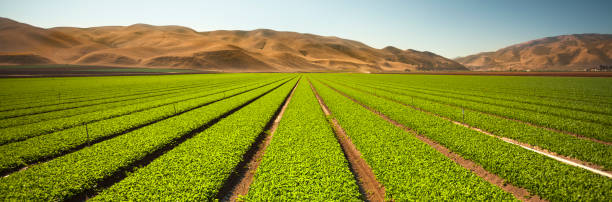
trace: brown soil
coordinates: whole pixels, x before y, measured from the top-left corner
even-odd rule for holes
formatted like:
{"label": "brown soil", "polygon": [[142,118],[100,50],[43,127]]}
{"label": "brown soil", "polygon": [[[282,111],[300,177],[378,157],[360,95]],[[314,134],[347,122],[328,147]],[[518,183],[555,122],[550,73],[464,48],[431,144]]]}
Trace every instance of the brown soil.
{"label": "brown soil", "polygon": [[[363,191],[367,200],[370,201],[385,201],[385,188],[377,180],[371,168],[364,159],[361,158],[361,154],[354,145],[346,133],[341,127],[335,118],[331,118],[331,123],[333,126],[337,139],[340,144],[343,151],[348,160],[353,172],[358,180],[358,183]],[[311,88],[315,95],[322,109],[326,116],[330,116],[331,112],[325,104],[314,87],[310,84]]]}
{"label": "brown soil", "polygon": [[236,201],[239,196],[243,196],[247,194],[251,184],[252,184],[255,173],[265,153],[266,148],[270,143],[274,134],[291,99],[296,89],[299,84],[299,80],[298,80],[282,107],[280,111],[269,130],[269,133],[261,143],[259,143],[258,148],[255,152],[255,154],[247,164],[247,171],[232,191],[229,201]]}
{"label": "brown soil", "polygon": [[513,195],[517,198],[523,201],[546,201],[539,196],[531,195],[528,190],[506,183],[504,179],[486,170],[481,166],[474,162],[466,159],[455,153],[454,153],[440,144],[424,136],[419,134],[411,129],[391,119],[385,115],[369,107],[338,90],[325,84],[332,89],[372,112],[389,122],[415,135],[420,140],[426,143],[461,166],[471,171],[478,176],[491,183],[499,187],[503,190]]}

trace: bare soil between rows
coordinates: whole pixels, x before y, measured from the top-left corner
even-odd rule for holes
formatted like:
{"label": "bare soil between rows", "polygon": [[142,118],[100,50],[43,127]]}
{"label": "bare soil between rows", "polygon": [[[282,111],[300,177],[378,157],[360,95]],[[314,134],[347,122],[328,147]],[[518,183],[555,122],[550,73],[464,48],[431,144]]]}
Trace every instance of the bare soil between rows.
{"label": "bare soil between rows", "polygon": [[263,140],[255,142],[255,147],[247,153],[251,153],[250,157],[245,158],[246,165],[242,166],[241,176],[236,176],[234,180],[235,185],[233,185],[230,191],[226,194],[220,194],[225,196],[223,196],[222,201],[237,201],[238,197],[243,196],[247,194],[252,183],[257,169],[260,164],[265,153],[266,148],[270,143],[272,139],[274,134],[277,129],[287,107],[291,100],[298,85],[299,85],[300,80],[299,78],[296,84],[290,93],[285,99],[283,103],[271,121],[266,128],[268,131],[263,133],[264,137]]}
{"label": "bare soil between rows", "polygon": [[488,171],[478,164],[462,157],[458,154],[454,153],[442,145],[428,138],[401,124],[381,113],[360,102],[340,91],[326,84],[325,85],[356,103],[387,121],[415,135],[420,140],[435,149],[461,166],[467,169],[488,182],[497,186],[503,190],[514,195],[518,199],[525,201],[546,201],[539,196],[530,194],[528,190],[505,182],[505,180],[497,175]]}
{"label": "bare soil between rows", "polygon": [[[495,135],[489,132],[479,128],[463,123],[456,121],[444,116],[410,105],[394,100],[365,91],[358,89],[352,88],[354,89],[371,95],[376,97],[400,104],[404,106],[412,108],[420,111],[443,119],[451,122],[455,124],[464,126],[468,128],[499,139],[514,144],[538,151],[559,158],[581,165],[605,174],[612,175],[610,171],[605,169],[603,166],[592,163],[563,155],[535,146],[512,139]],[[485,112],[475,111],[485,114],[521,123],[534,127],[542,128],[548,130],[573,136],[577,138],[595,142],[607,145],[610,145],[611,143],[596,139],[568,132],[542,126],[536,125],[535,124],[498,115]],[[339,92],[339,91],[329,85],[325,84],[329,87]],[[444,105],[453,106],[453,105],[444,104]]]}
{"label": "bare soil between rows", "polygon": [[[352,142],[346,133],[335,118],[331,118],[330,121],[333,127],[337,139],[340,144],[345,156],[348,161],[352,172],[354,173],[362,193],[366,197],[367,201],[385,201],[385,189],[383,185],[377,181],[373,171],[364,159],[361,158],[361,154]],[[309,82],[312,90],[320,105],[322,110],[326,116],[330,116],[331,112],[319,95],[313,85]]]}

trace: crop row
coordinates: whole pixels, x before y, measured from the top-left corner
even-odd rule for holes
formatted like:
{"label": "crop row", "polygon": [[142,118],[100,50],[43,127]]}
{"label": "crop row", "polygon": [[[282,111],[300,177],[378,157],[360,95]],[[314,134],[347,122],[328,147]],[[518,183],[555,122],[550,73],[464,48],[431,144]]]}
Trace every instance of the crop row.
{"label": "crop row", "polygon": [[[91,101],[72,103],[52,103],[48,106],[36,107],[32,107],[24,109],[20,109],[8,111],[0,112],[0,119],[4,119],[24,116],[45,113],[78,108],[81,108],[98,105],[109,104],[142,99],[152,97],[163,96],[182,92],[200,88],[217,84],[218,85],[223,85],[223,80],[216,83],[200,85],[178,88],[170,88],[149,92],[140,92],[132,93],[125,95],[117,95],[117,96],[105,99],[99,99]],[[122,90],[118,90],[117,94],[121,94]]]}
{"label": "crop row", "polygon": [[458,154],[481,165],[488,171],[504,178],[506,182],[525,189],[548,200],[594,200],[602,201],[609,200],[612,196],[612,182],[609,178],[595,174],[585,170],[565,164],[498,139],[452,123],[443,119],[389,100],[373,96],[351,89],[343,88],[342,92],[364,104],[384,114],[392,119],[441,144],[453,152]]}
{"label": "crop row", "polygon": [[[607,169],[612,168],[612,146],[599,143],[588,140],[582,139],[569,135],[541,128],[535,127],[522,123],[475,111],[469,110],[462,111],[462,108],[458,107],[450,106],[401,94],[389,92],[382,90],[377,90],[375,95],[399,102],[405,105],[410,106],[448,118],[455,121],[464,123],[484,130],[496,135],[510,138],[525,143],[532,145],[566,156],[578,159],[600,165]],[[359,89],[335,82],[337,89],[341,89],[351,88],[366,93],[372,93],[372,88],[361,85]],[[326,83],[332,83],[330,79]]]}
{"label": "crop row", "polygon": [[[252,86],[232,89],[220,89],[216,92],[211,93],[197,98],[177,103],[171,106],[161,106],[131,114],[101,121],[78,127],[32,138],[22,141],[0,146],[0,172],[6,172],[10,170],[51,157],[56,156],[86,145],[90,142],[95,142],[119,135],[144,126],[184,113],[221,100],[276,83],[280,81],[275,81],[270,83],[250,85]],[[226,94],[219,93],[222,91]]]}
{"label": "crop row", "polygon": [[[18,91],[5,95],[7,98],[7,102],[0,106],[1,111],[8,111],[12,110],[46,106],[58,104],[69,104],[114,98],[122,96],[128,96],[132,94],[162,91],[166,89],[177,88],[201,85],[204,85],[217,79],[189,80],[177,77],[174,82],[161,82],[156,79],[143,80],[132,77],[118,81],[115,79],[108,79],[99,77],[91,78],[90,76],[91,83],[82,83],[82,78],[54,78],[56,79],[45,78],[35,81],[34,84],[28,84],[34,88],[24,88],[21,86],[15,85],[13,90]],[[7,84],[19,84],[22,81],[14,81]],[[29,97],[27,91],[31,92]]]}
{"label": "crop row", "polygon": [[[88,77],[85,79],[79,77],[61,78],[41,78],[34,81],[25,79],[7,81],[6,86],[11,88],[8,96],[0,107],[1,111],[49,106],[54,105],[68,105],[107,99],[112,99],[123,96],[128,96],[139,93],[153,93],[170,89],[183,88],[194,86],[201,86],[216,83],[223,80],[234,80],[236,81],[269,77],[269,75],[255,75],[236,74],[232,75],[219,75],[215,76],[207,75],[183,75],[161,76],[131,77],[119,77],[122,79],[117,79],[117,77]],[[25,99],[18,99],[28,92],[33,93],[31,98]],[[17,99],[13,101],[9,100]]]}
{"label": "crop row", "polygon": [[[577,100],[582,96],[569,92],[563,92],[559,94],[561,96],[551,96],[551,92],[573,88],[582,91],[581,95],[589,95],[586,91],[601,89],[602,84],[597,82],[591,83],[591,79],[577,78],[566,78],[520,77],[498,77],[458,76],[422,76],[414,75],[410,76],[402,75],[353,75],[349,76],[343,75],[343,78],[370,83],[378,83],[393,84],[398,87],[407,88],[431,90],[443,92],[451,92],[458,95],[474,95],[499,99],[500,98],[516,102],[535,103],[541,105],[550,105],[553,107],[568,108],[580,110],[597,112],[605,114],[612,114],[612,102],[607,102],[599,96],[591,95],[588,100]],[[514,89],[516,85],[523,85],[522,88]]]}
{"label": "crop row", "polygon": [[[230,83],[219,83],[205,86],[199,86],[194,89],[181,89],[168,92],[152,93],[144,96],[140,95],[131,96],[118,99],[113,99],[101,101],[95,101],[92,103],[81,103],[77,106],[73,106],[66,108],[60,108],[55,110],[45,111],[38,113],[26,114],[22,116],[11,117],[0,120],[0,128],[3,128],[28,124],[41,122],[42,121],[74,116],[89,113],[93,113],[109,109],[158,100],[167,97],[178,96],[191,93],[198,92],[204,89],[216,87],[216,86],[233,85]],[[37,108],[27,109],[30,110],[38,110]],[[233,83],[240,83],[240,81],[233,81]],[[48,106],[52,108],[56,106]]]}
{"label": "crop row", "polygon": [[354,177],[349,169],[349,165],[337,140],[306,79],[302,79],[293,96],[268,147],[255,174],[253,182],[245,199],[252,201],[272,201],[276,200],[287,201],[301,200],[316,201],[354,201],[360,199],[360,193]]}
{"label": "crop row", "polygon": [[410,200],[446,199],[463,200],[508,200],[514,197],[462,167],[417,138],[412,134],[390,123],[364,108],[330,89],[318,82],[313,82],[315,87],[330,110],[357,148],[362,154],[367,163],[371,166],[377,178],[385,187],[387,198],[399,201]]}
{"label": "crop row", "polygon": [[226,91],[243,88],[249,85],[255,84],[256,82],[250,83],[246,82],[239,85],[221,86],[223,87],[216,86],[200,89],[202,92],[192,92],[191,94],[177,95],[165,99],[153,100],[150,102],[144,102],[105,110],[93,113],[89,113],[73,116],[45,121],[8,128],[0,129],[0,145],[1,145],[11,142],[23,140],[32,137],[60,131],[85,124],[93,123],[94,122],[139,112],[168,105],[173,105],[170,107],[176,107],[177,103],[196,99],[205,96],[220,93],[224,95],[229,95]]}
{"label": "crop row", "polygon": [[66,200],[93,189],[101,182],[123,172],[124,169],[130,168],[139,161],[164,150],[168,146],[190,135],[195,131],[202,129],[209,122],[219,118],[223,115],[277,88],[286,83],[279,84],[258,89],[195,109],[162,121],[96,144],[32,167],[26,170],[14,173],[0,180],[0,198],[16,200]]}
{"label": "crop row", "polygon": [[153,161],[144,168],[139,169],[128,177],[97,195],[92,201],[110,201],[149,200],[160,201],[182,199],[180,198],[201,201],[211,201],[218,197],[219,191],[228,178],[238,165],[249,148],[264,131],[266,126],[289,93],[296,82],[292,81],[253,102],[186,141]]}
{"label": "crop row", "polygon": [[[524,112],[545,114],[562,118],[566,118],[575,120],[591,122],[609,126],[612,126],[612,116],[608,114],[593,113],[576,110],[569,110],[565,108],[552,107],[544,105],[535,105],[522,102],[510,101],[503,99],[488,98],[488,97],[463,94],[458,95],[453,93],[436,91],[432,90],[417,89],[413,87],[400,87],[396,84],[380,83],[377,82],[369,86],[375,86],[384,89],[390,89],[417,94],[428,95],[457,100],[469,101],[470,102],[479,103],[516,110],[520,110]],[[363,81],[359,81],[360,85],[364,83]]]}
{"label": "crop row", "polygon": [[[505,107],[472,101],[457,99],[452,99],[449,97],[425,94],[421,92],[412,92],[405,90],[398,90],[381,87],[371,87],[377,90],[400,94],[428,100],[453,106],[492,114],[535,124],[551,128],[567,131],[608,142],[612,142],[612,127],[600,124],[585,121],[569,119],[561,117],[545,114],[536,113],[524,110]],[[365,86],[370,86],[366,84],[359,84]]]}

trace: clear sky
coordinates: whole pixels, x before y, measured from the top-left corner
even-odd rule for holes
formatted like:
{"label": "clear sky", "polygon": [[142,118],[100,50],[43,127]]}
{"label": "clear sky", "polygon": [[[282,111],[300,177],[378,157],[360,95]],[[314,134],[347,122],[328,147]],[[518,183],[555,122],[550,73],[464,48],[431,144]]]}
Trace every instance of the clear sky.
{"label": "clear sky", "polygon": [[180,25],[189,27],[198,31],[223,30],[251,30],[259,28],[265,28],[283,31],[292,31],[339,37],[360,41],[373,47],[380,48],[390,45],[403,49],[427,50],[450,58],[486,51],[492,51],[517,43],[548,36],[579,33],[612,33],[612,0],[573,0],[406,0],[392,1],[378,0],[349,0],[345,1],[319,0],[238,1],[226,0],[209,1],[197,0],[99,0],[0,0],[0,16],[37,26],[46,28],[60,26],[87,27],[109,25],[128,25],[139,23],[158,25]]}

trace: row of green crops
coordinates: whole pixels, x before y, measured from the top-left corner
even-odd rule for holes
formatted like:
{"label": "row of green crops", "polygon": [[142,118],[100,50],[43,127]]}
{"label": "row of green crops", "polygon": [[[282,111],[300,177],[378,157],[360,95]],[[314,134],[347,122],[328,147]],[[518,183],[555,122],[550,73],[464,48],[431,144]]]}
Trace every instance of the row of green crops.
{"label": "row of green crops", "polygon": [[196,109],[212,103],[277,83],[278,81],[253,85],[236,89],[230,89],[223,94],[218,91],[198,98],[178,103],[171,106],[162,106],[140,112],[101,121],[71,129],[32,138],[22,141],[0,146],[0,173],[15,169],[40,160],[59,155],[76,148],[86,145],[90,142],[94,142],[125,133],[138,128],[144,126],[166,119],[170,117]]}
{"label": "row of green crops", "polygon": [[[455,121],[462,122],[474,127],[482,129],[496,135],[510,138],[554,152],[566,156],[571,157],[603,166],[608,169],[612,167],[612,146],[574,137],[570,135],[564,134],[541,128],[535,127],[522,123],[475,111],[469,110],[462,111],[462,108],[450,106],[411,96],[401,94],[380,89],[376,89],[375,95],[399,102],[409,106],[417,107],[422,110],[446,117]],[[373,88],[362,85],[358,89],[342,83],[325,80],[329,83],[333,83],[344,88],[351,88],[366,93],[373,93]]]}
{"label": "row of green crops", "polygon": [[[0,128],[43,122],[44,121],[90,113],[98,112],[104,110],[153,101],[168,97],[179,96],[187,94],[200,92],[205,89],[210,88],[229,85],[233,85],[241,83],[248,83],[248,79],[224,81],[225,79],[214,83],[187,89],[180,89],[169,91],[165,91],[157,93],[150,93],[146,95],[138,94],[126,97],[101,100],[79,103],[75,105],[66,106],[62,105],[55,105],[39,108],[30,108],[25,110],[46,110],[46,108],[57,108],[51,110],[34,113],[0,120]],[[23,111],[23,110],[5,112],[7,113]]]}
{"label": "row of green crops", "polygon": [[[459,100],[507,108],[515,110],[521,110],[521,112],[545,114],[554,117],[558,117],[581,121],[590,122],[608,126],[612,125],[612,116],[608,114],[592,113],[579,110],[572,110],[564,108],[554,107],[543,105],[535,105],[522,102],[510,101],[503,99],[490,98],[482,96],[478,96],[462,94],[458,95],[454,93],[443,92],[431,90],[416,89],[412,87],[399,87],[396,85],[385,83],[377,83],[373,82],[372,86],[378,87],[382,89],[397,90],[407,93],[428,95],[455,100]],[[358,82],[362,84],[366,82],[360,81]],[[355,81],[348,83],[356,83]]]}
{"label": "row of green crops", "polygon": [[586,200],[605,201],[612,198],[612,180],[606,177],[598,175],[582,169],[565,164],[533,152],[524,149],[519,146],[510,144],[498,139],[450,122],[441,118],[411,108],[395,102],[373,96],[348,88],[337,85],[330,85],[340,90],[347,95],[372,108],[386,115],[392,119],[441,144],[450,150],[482,166],[487,170],[503,178],[509,183],[519,187],[523,187],[531,192],[549,200]]}
{"label": "row of green crops", "polygon": [[378,180],[385,186],[386,198],[398,201],[416,200],[512,200],[513,196],[492,185],[468,170],[460,166],[445,156],[418,139],[412,134],[390,123],[318,82],[312,82],[324,101],[340,124],[367,162],[372,168]]}
{"label": "row of green crops", "polygon": [[255,141],[258,136],[264,132],[266,125],[273,117],[275,113],[290,92],[296,82],[294,80],[255,101],[178,146],[155,160],[145,167],[137,171],[92,199],[96,201],[115,201],[146,200],[161,201],[183,199],[202,201],[209,201],[215,199],[221,187],[242,159],[243,155]]}
{"label": "row of green crops", "polygon": [[192,92],[187,94],[175,95],[164,99],[160,98],[156,100],[145,101],[131,105],[108,109],[105,109],[101,111],[74,116],[50,120],[41,122],[2,129],[0,129],[0,145],[16,141],[24,140],[28,138],[60,131],[81,125],[128,115],[145,111],[166,106],[175,107],[180,103],[189,101],[210,95],[220,94],[225,96],[230,95],[228,91],[244,88],[262,81],[250,82],[237,85],[217,86],[213,86],[206,88],[202,88],[197,92]]}
{"label": "row of green crops", "polygon": [[[410,75],[381,75],[337,74],[343,79],[354,81],[363,81],[363,83],[378,84],[392,84],[388,86],[393,88],[423,90],[445,93],[462,96],[467,95],[517,102],[535,105],[548,106],[579,111],[591,112],[597,114],[603,114],[612,115],[612,99],[602,98],[602,95],[608,95],[612,90],[607,84],[610,79],[602,78],[534,77],[511,77],[489,76],[452,76]],[[564,92],[557,96],[549,97],[556,91],[564,91],[568,88],[572,88],[583,92],[579,95],[569,92]],[[521,84],[523,88],[513,90],[512,88]],[[579,100],[581,96],[588,96],[588,100]],[[591,94],[590,90],[596,90],[599,95]]]}
{"label": "row of green crops", "polygon": [[[131,103],[153,99],[160,97],[169,96],[174,94],[178,94],[186,92],[197,92],[199,88],[217,85],[227,85],[232,83],[222,80],[217,83],[213,83],[182,88],[172,88],[160,90],[154,92],[140,93],[134,93],[127,95],[121,95],[106,99],[99,99],[90,101],[66,104],[56,104],[47,106],[7,111],[0,113],[0,120],[1,118],[0,127],[6,127],[5,120],[12,118],[19,118],[30,115],[49,114],[53,112],[62,112],[62,116],[58,116],[47,118],[46,117],[36,118],[36,120],[46,120],[51,118],[67,116],[93,111],[99,110],[101,105],[104,108],[116,106],[127,105]],[[18,121],[20,123],[29,123],[27,119]],[[123,90],[117,90],[119,94]]]}
{"label": "row of green crops", "polygon": [[[450,97],[436,92],[436,94],[410,90],[390,88],[387,86],[376,86],[368,85],[363,82],[359,82],[359,86],[368,86],[380,90],[414,97],[445,104],[456,107],[462,107],[466,109],[470,109],[476,111],[483,112],[532,123],[539,125],[561,130],[567,131],[609,142],[612,142],[612,127],[607,124],[597,123],[553,115],[546,113],[539,113],[527,110],[519,109],[514,107],[501,105],[496,105],[470,100],[463,99],[461,96]],[[600,120],[607,120],[603,122],[612,122],[609,115],[589,114],[594,117],[598,116]],[[587,112],[574,112],[577,114]],[[563,111],[563,109],[557,109],[557,111]],[[556,111],[550,108],[549,111]],[[355,85],[356,81],[351,84]]]}
{"label": "row of green crops", "polygon": [[516,96],[522,98],[530,98],[533,100],[541,100],[554,102],[561,101],[567,101],[577,103],[606,106],[612,106],[612,96],[610,93],[612,90],[612,81],[608,78],[561,77],[520,76],[463,76],[451,75],[447,76],[443,75],[384,75],[352,74],[351,76],[355,78],[375,79],[381,81],[387,81],[405,86],[412,86],[439,89],[446,89],[464,92],[479,92],[490,95]]}
{"label": "row of green crops", "polygon": [[195,109],[182,114],[133,131],[77,151],[34,166],[26,170],[14,173],[0,180],[0,198],[18,200],[66,200],[93,189],[102,181],[111,177],[125,169],[131,167],[140,160],[161,151],[168,146],[200,129],[208,123],[237,108],[243,106],[288,82],[287,81],[258,89]]}
{"label": "row of green crops", "polygon": [[57,78],[17,79],[6,79],[0,80],[0,85],[6,88],[0,95],[4,99],[0,106],[1,112],[19,109],[23,109],[48,106],[53,105],[64,105],[77,104],[81,102],[109,99],[141,93],[148,93],[162,91],[169,89],[205,85],[217,79],[231,79],[266,77],[270,75],[259,74],[261,75],[230,74],[226,75],[189,75],[155,76],[115,77],[79,77]]}
{"label": "row of green crops", "polygon": [[307,80],[302,79],[291,100],[269,145],[266,149],[260,165],[258,167],[248,194],[244,199],[252,201],[272,201],[276,200],[287,201],[303,200],[314,201],[355,201],[360,199],[360,194],[353,175],[349,169],[348,163],[330,125],[328,123]]}

